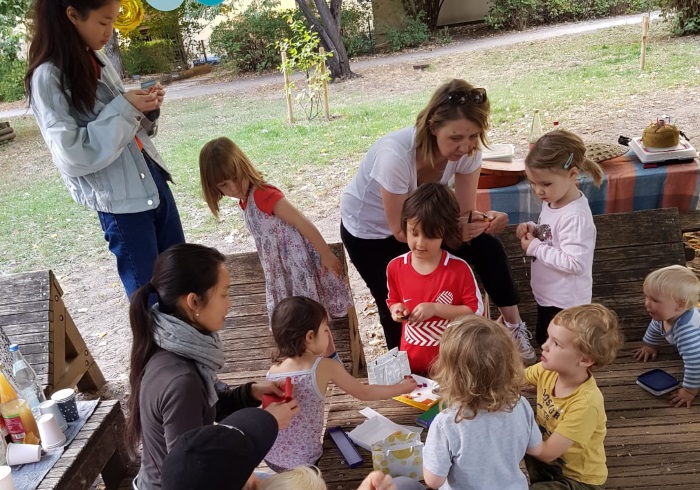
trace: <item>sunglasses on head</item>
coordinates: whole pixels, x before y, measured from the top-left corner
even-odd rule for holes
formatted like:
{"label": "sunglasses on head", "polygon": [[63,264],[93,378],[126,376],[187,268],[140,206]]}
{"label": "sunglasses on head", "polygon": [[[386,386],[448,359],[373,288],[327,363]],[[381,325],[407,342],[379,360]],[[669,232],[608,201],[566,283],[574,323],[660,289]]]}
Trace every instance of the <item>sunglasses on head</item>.
{"label": "sunglasses on head", "polygon": [[453,105],[465,105],[468,101],[477,104],[483,104],[487,99],[487,94],[485,88],[475,88],[468,91],[456,91],[448,93],[447,101]]}

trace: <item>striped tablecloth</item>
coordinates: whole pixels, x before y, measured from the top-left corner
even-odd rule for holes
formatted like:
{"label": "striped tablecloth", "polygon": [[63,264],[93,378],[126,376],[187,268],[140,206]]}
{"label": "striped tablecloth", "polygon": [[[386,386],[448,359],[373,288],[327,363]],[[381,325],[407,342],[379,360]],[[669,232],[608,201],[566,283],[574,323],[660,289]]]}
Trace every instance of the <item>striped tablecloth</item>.
{"label": "striped tablecloth", "polygon": [[[676,207],[680,213],[697,209],[700,190],[700,159],[696,159],[693,163],[671,165],[645,169],[632,150],[624,155],[601,163],[605,173],[604,180],[599,188],[595,187],[590,177],[585,176],[580,179],[579,186],[588,199],[593,214],[615,213],[657,208]],[[506,187],[489,189],[479,189],[477,196],[477,210],[495,210],[508,213],[510,225],[528,221],[537,221],[541,207],[541,201],[531,192],[529,182],[524,178],[518,184]]]}

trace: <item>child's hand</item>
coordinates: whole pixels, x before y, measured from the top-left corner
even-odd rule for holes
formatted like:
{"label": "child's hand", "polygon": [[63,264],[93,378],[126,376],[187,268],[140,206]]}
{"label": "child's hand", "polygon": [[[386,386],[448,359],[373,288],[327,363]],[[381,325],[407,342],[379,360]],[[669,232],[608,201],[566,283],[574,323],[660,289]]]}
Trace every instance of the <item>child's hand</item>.
{"label": "child's hand", "polygon": [[436,315],[436,309],[434,303],[420,303],[411,313],[408,319],[412,322],[419,322],[424,321]]}
{"label": "child's hand", "polygon": [[262,395],[274,395],[280,397],[285,397],[284,386],[284,381],[277,382],[277,383],[266,381],[264,382],[256,382],[251,385],[251,396],[258,401],[262,401]]}
{"label": "child's hand", "polygon": [[646,344],[641,346],[641,347],[634,351],[634,357],[637,361],[646,362],[650,360],[652,361],[656,360],[658,352],[658,348],[654,347]]}
{"label": "child's hand", "polygon": [[328,270],[336,275],[336,276],[341,277],[343,273],[343,268],[342,264],[338,258],[329,250],[321,255],[321,264],[324,269]]}
{"label": "child's hand", "polygon": [[392,315],[392,319],[397,322],[402,322],[407,320],[410,315],[410,310],[402,303],[397,303],[392,306],[390,310]]}
{"label": "child's hand", "polygon": [[406,376],[404,380],[399,383],[399,385],[403,387],[404,390],[403,393],[409,393],[413,391],[413,390],[417,388],[417,383],[413,376]]}
{"label": "child's hand", "polygon": [[698,392],[698,390],[690,390],[686,388],[682,387],[677,390],[671,394],[669,398],[670,404],[677,408],[685,406],[690,409],[692,403]]}
{"label": "child's hand", "polygon": [[372,471],[361,483],[357,490],[396,490],[396,487],[391,476],[380,471]]}
{"label": "child's hand", "polygon": [[534,230],[534,226],[530,223],[526,222],[527,223],[521,223],[517,226],[516,231],[516,237],[519,241],[520,240],[526,235],[529,233],[534,234],[535,228]]}
{"label": "child's hand", "polygon": [[294,398],[287,402],[272,403],[265,408],[265,410],[272,414],[278,422],[279,430],[287,429],[292,419],[300,410],[297,402]]}
{"label": "child's hand", "polygon": [[534,233],[528,232],[520,239],[521,243],[521,247],[524,252],[527,252],[527,250],[529,246],[535,238],[533,234]]}

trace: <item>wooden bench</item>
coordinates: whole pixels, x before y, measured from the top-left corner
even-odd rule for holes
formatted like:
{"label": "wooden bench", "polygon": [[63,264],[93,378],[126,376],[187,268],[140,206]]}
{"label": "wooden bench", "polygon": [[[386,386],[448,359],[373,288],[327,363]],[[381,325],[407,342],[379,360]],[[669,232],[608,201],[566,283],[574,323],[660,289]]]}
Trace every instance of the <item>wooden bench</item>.
{"label": "wooden bench", "polygon": [[0,276],[0,291],[4,292],[0,300],[0,327],[7,335],[11,341],[20,345],[22,353],[37,373],[40,382],[45,388],[45,392],[48,396],[54,391],[77,386],[80,391],[98,391],[105,383],[105,379],[66,308],[62,298],[63,292],[53,272],[49,270]]}
{"label": "wooden bench", "polygon": [[[232,302],[232,309],[227,318],[224,328],[220,334],[226,354],[226,363],[224,369],[218,374],[221,379],[232,384],[244,381],[264,378],[265,374],[270,367],[272,354],[274,350],[274,342],[269,330],[269,321],[266,308],[265,279],[257,252],[231,254],[227,259],[227,265],[231,274],[230,294]],[[355,377],[366,366],[355,309],[351,308],[345,317],[332,319],[330,326],[338,353],[348,369]],[[336,243],[330,245],[331,249],[341,261],[347,278],[347,265],[342,244]]]}
{"label": "wooden bench", "polygon": [[[619,317],[627,340],[641,339],[650,319],[644,307],[643,280],[653,270],[673,264],[685,265],[686,260],[678,210],[674,208],[667,208],[615,214],[595,215],[594,219],[597,229],[597,236],[593,267],[593,301],[602,303],[615,311]],[[520,295],[520,309],[522,317],[533,332],[536,322],[536,306],[530,286],[530,257],[525,257],[519,242],[515,237],[515,226],[510,226],[500,235],[510,259],[511,270]],[[492,310],[492,315],[498,314]]]}
{"label": "wooden bench", "polygon": [[[657,362],[639,363],[631,355],[638,346],[650,319],[644,307],[643,280],[650,271],[668,265],[686,263],[679,215],[676,209],[658,209],[638,212],[594,216],[598,232],[593,270],[593,300],[601,302],[616,311],[622,323],[626,343],[613,364],[595,373],[595,377],[605,397],[608,433],[605,442],[609,475],[606,489],[673,489],[700,488],[700,453],[697,442],[700,438],[700,402],[688,410],[669,407],[666,397],[655,397],[635,385],[637,375],[654,368],[661,368],[680,378],[683,371],[682,361],[673,347],[662,346]],[[340,426],[349,431],[365,420],[358,411],[368,405],[399,424],[415,425],[418,410],[393,400],[378,402],[360,402],[336,389],[331,397],[327,427]],[[329,488],[354,490],[371,469],[371,454],[358,448],[365,461],[365,466],[351,470],[345,464],[331,440],[327,436],[324,440],[324,453],[319,465]],[[529,285],[529,259],[523,260],[523,252],[514,234],[515,227],[508,227],[502,236],[521,297],[520,309],[524,318],[533,329],[536,322],[536,306]],[[692,221],[687,221],[683,229],[689,229]]]}

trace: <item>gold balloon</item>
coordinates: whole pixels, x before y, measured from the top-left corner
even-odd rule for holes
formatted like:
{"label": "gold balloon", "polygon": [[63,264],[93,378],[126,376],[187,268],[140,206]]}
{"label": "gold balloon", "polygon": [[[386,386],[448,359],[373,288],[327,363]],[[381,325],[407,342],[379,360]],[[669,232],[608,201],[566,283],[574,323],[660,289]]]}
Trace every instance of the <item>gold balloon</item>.
{"label": "gold balloon", "polygon": [[133,30],[141,24],[144,18],[144,8],[141,0],[120,0],[120,12],[114,23],[114,27],[123,35],[127,34]]}

